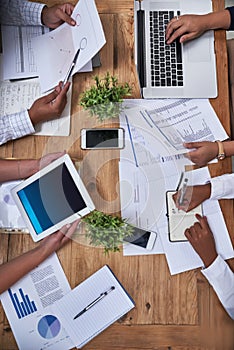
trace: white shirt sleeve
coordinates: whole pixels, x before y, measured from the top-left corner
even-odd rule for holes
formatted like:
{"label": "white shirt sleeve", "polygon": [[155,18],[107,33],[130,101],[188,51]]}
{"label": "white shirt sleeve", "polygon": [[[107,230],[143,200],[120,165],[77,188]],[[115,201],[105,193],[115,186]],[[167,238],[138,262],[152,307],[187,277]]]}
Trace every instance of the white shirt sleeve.
{"label": "white shirt sleeve", "polygon": [[24,111],[17,113],[12,114],[3,116],[0,116],[0,145],[1,145],[10,140],[20,138],[27,135],[34,133],[35,131],[27,110],[24,110]]}
{"label": "white shirt sleeve", "polygon": [[41,18],[41,12],[45,5],[40,3],[33,2],[22,0],[1,0],[0,5],[0,23],[10,25],[42,25]]}
{"label": "white shirt sleeve", "polygon": [[220,301],[225,309],[232,319],[234,319],[234,274],[226,262],[222,258],[221,256],[218,256],[212,264],[208,267],[200,271],[207,279],[214,289]]}
{"label": "white shirt sleeve", "polygon": [[216,199],[214,200],[225,199],[230,199],[234,198],[234,173],[230,174],[226,174],[221,176],[215,177],[210,180],[211,186],[211,192],[210,199]]}

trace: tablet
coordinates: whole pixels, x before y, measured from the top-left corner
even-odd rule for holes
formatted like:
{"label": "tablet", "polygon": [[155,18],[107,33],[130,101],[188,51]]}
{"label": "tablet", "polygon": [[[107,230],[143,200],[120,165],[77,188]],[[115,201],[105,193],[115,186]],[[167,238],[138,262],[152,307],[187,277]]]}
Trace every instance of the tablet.
{"label": "tablet", "polygon": [[34,241],[36,242],[56,231],[66,224],[70,223],[81,217],[85,216],[96,208],[75,167],[68,154],[66,154],[39,171],[12,189],[12,195],[14,199]]}

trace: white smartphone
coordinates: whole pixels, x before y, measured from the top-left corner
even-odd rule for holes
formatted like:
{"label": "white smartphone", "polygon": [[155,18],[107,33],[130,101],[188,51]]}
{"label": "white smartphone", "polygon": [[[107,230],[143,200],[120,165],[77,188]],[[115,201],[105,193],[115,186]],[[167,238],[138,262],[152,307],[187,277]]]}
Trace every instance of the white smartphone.
{"label": "white smartphone", "polygon": [[92,129],[82,129],[81,132],[81,148],[84,149],[120,149],[124,147],[124,129],[122,128],[94,128]]}
{"label": "white smartphone", "polygon": [[155,243],[157,237],[157,233],[152,231],[148,231],[137,227],[134,227],[134,231],[132,235],[126,238],[124,238],[124,241],[138,246],[144,248],[148,250],[152,250]]}

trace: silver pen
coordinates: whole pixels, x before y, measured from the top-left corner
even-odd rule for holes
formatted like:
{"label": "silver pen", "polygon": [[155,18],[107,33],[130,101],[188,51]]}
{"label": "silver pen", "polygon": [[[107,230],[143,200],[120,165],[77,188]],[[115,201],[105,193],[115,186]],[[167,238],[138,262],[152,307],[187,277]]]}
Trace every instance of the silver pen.
{"label": "silver pen", "polygon": [[66,75],[63,82],[63,87],[66,84],[70,77],[75,66],[80,52],[80,48],[79,48],[76,53],[72,62]]}
{"label": "silver pen", "polygon": [[99,297],[98,297],[94,300],[82,310],[76,315],[74,316],[73,320],[77,319],[79,317],[86,312],[97,303],[100,301],[112,291],[116,288],[113,285],[111,288],[104,292],[99,295]]}
{"label": "silver pen", "polygon": [[183,185],[181,189],[179,200],[179,205],[182,205],[184,200],[184,198],[186,191],[188,183],[188,179],[186,178],[185,177],[183,184]]}

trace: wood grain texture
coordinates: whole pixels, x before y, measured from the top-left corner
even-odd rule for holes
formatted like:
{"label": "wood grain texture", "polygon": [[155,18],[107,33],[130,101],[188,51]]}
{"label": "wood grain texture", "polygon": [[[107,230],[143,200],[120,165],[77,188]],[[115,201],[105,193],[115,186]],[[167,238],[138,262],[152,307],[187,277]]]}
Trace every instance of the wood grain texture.
{"label": "wood grain texture", "polygon": [[[233,350],[234,338],[234,324],[223,309],[214,292],[199,269],[190,271],[174,276],[170,275],[164,255],[123,257],[122,252],[104,255],[102,249],[83,245],[78,241],[73,241],[57,253],[72,288],[81,282],[103,265],[108,264],[136,302],[136,307],[125,316],[85,346],[84,350],[145,350]],[[133,1],[96,0],[107,41],[100,53],[102,65],[90,73],[75,74],[73,81],[71,119],[71,133],[69,137],[54,137],[30,136],[8,143],[0,148],[0,157],[37,158],[47,153],[65,149],[72,157],[83,159],[80,171],[82,177],[98,209],[110,213],[119,213],[120,209],[118,166],[119,151],[92,152],[80,150],[80,129],[86,127],[114,126],[118,125],[118,120],[107,121],[103,123],[82,110],[79,104],[80,93],[93,84],[93,74],[104,75],[107,71],[118,76],[120,82],[128,81],[133,87],[133,98],[139,98],[140,94],[134,61],[133,8]],[[217,55],[218,97],[210,101],[228,134],[230,127],[226,42],[224,31],[217,31],[215,35],[215,47]],[[2,235],[0,246],[0,264],[36,246],[28,235]],[[0,306],[0,350],[16,350],[17,346],[2,308]],[[222,210],[233,242],[234,238],[233,201],[221,201]],[[213,176],[232,171],[230,159],[209,166]],[[222,9],[225,1],[213,1],[215,10]],[[47,4],[63,3],[62,0],[46,0]],[[229,264],[234,266],[233,258]]]}

